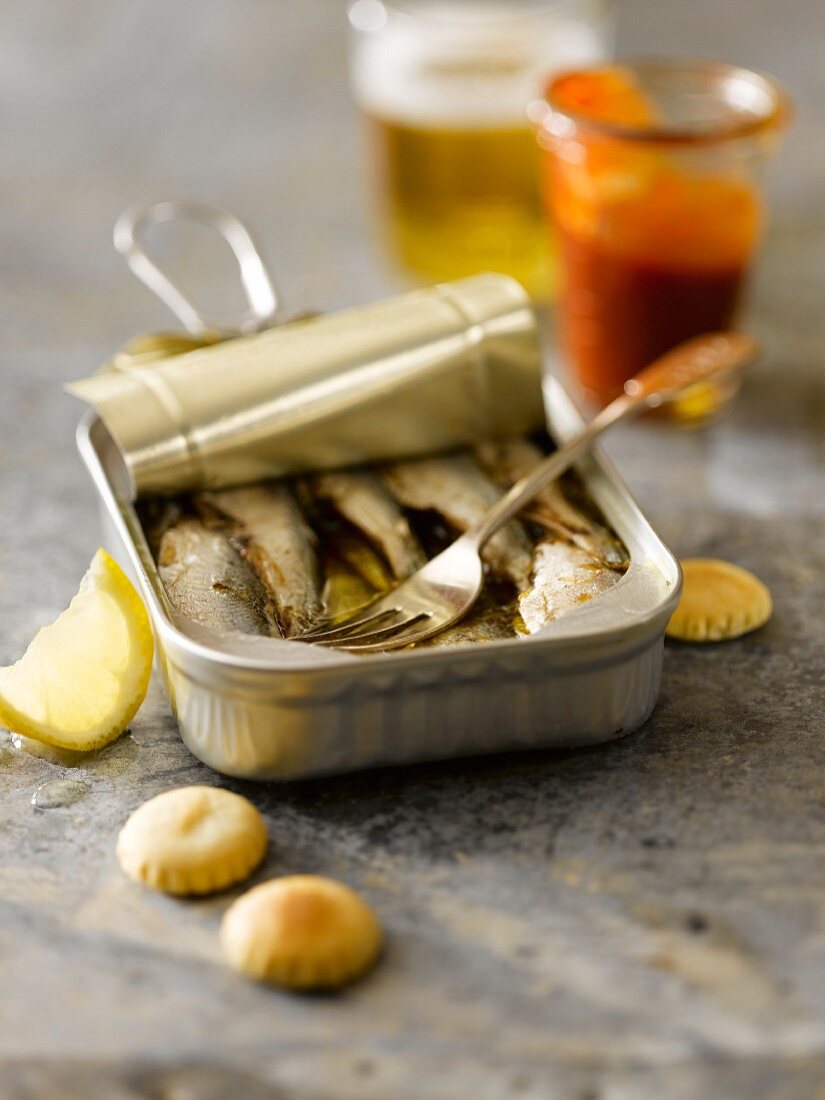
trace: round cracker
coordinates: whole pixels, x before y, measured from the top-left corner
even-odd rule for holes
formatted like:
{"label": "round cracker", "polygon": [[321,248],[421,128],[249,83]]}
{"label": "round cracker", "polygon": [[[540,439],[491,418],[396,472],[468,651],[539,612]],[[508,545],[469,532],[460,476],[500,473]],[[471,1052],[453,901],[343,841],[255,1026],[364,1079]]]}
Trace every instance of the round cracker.
{"label": "round cracker", "polygon": [[669,637],[683,641],[712,642],[735,638],[759,628],[767,622],[772,612],[772,600],[768,588],[750,572],[734,564],[716,559],[697,558],[681,561],[684,583],[680,601],[665,631]]}
{"label": "round cracker", "polygon": [[191,786],[166,792],[147,801],[130,816],[120,833],[117,843],[117,857],[124,872],[133,879],[154,889],[177,895],[208,894],[225,888],[246,878],[262,862],[267,846],[267,830],[261,814],[247,799],[221,788],[205,786]]}
{"label": "round cracker", "polygon": [[332,989],[352,981],[371,967],[380,952],[382,941],[381,927],[371,909],[355,891],[340,882],[314,875],[296,875],[272,880],[250,890],[235,902],[225,914],[221,928],[221,940],[224,952],[231,966],[253,978],[295,990]]}

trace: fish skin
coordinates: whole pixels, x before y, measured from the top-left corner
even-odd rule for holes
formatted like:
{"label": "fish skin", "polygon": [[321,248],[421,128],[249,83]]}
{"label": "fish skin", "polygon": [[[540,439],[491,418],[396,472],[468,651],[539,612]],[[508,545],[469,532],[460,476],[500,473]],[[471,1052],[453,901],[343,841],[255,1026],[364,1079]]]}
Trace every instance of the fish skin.
{"label": "fish skin", "polygon": [[[597,560],[613,568],[622,570],[628,568],[629,562],[625,548],[604,526],[588,516],[571,502],[565,494],[560,482],[556,480],[545,486],[525,508],[522,514],[531,521],[588,552]],[[538,447],[526,440],[519,438],[501,441],[487,441],[477,446],[476,451],[479,462],[492,479],[503,489],[507,489],[535,468],[546,457]]]}
{"label": "fish skin", "polygon": [[529,633],[534,634],[550,621],[560,617],[610,589],[621,580],[621,574],[598,561],[587,551],[564,540],[548,540],[539,543],[535,550],[533,579],[529,590],[519,596],[519,611]]}
{"label": "fish skin", "polygon": [[202,493],[196,500],[197,504],[226,524],[228,534],[256,575],[273,606],[278,625],[284,637],[294,637],[307,631],[320,619],[322,612],[320,572],[315,548],[316,536],[306,521],[294,494],[286,484],[276,483]]}
{"label": "fish skin", "polygon": [[511,603],[503,607],[498,604],[484,591],[475,606],[462,620],[438,634],[425,641],[415,648],[435,648],[515,638],[517,633],[515,627],[516,609]]}
{"label": "fish skin", "polygon": [[[488,477],[470,453],[459,453],[451,456],[420,459],[387,465],[380,472],[389,489],[402,505],[419,510],[432,509],[439,513],[451,527],[463,532],[479,522],[503,494]],[[529,584],[531,572],[531,545],[523,526],[513,519],[488,541],[482,555],[496,576],[510,580],[519,591]]]}
{"label": "fish skin", "polygon": [[268,615],[266,595],[254,574],[249,570],[228,540],[221,533],[211,530],[197,518],[188,516],[168,527],[161,536],[158,560],[159,574],[172,606],[185,618],[218,631],[239,631],[247,634],[270,635],[274,623]]}
{"label": "fish skin", "polygon": [[395,579],[400,580],[409,576],[426,563],[426,557],[397,502],[377,475],[370,470],[324,472],[309,479],[310,490],[314,497],[329,501],[340,515],[360,531],[384,556]]}

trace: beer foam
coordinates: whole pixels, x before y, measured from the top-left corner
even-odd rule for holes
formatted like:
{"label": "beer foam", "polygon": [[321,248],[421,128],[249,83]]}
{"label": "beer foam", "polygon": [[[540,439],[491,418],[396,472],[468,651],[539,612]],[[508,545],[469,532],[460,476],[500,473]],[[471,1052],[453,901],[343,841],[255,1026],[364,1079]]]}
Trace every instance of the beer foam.
{"label": "beer foam", "polygon": [[360,20],[354,17],[360,4],[351,7],[351,18],[356,34],[352,42],[351,77],[356,102],[368,114],[403,124],[441,128],[488,128],[498,126],[527,126],[526,106],[539,95],[548,76],[563,68],[593,63],[605,56],[607,28],[591,19],[573,18],[567,6],[514,15],[512,7],[488,3],[411,5],[409,9],[389,11],[371,0],[364,0]]}

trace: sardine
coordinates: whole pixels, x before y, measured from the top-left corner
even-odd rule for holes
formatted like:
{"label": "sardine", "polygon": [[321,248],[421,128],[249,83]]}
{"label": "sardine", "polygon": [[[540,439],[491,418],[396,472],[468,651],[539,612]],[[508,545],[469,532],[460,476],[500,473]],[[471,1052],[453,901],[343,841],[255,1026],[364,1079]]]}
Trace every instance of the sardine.
{"label": "sardine", "polygon": [[464,619],[422,643],[420,648],[431,647],[442,647],[512,638],[516,636],[515,620],[517,612],[512,599],[502,606],[484,590],[477,603]]}
{"label": "sardine", "polygon": [[[574,505],[566,495],[559,480],[544,487],[524,509],[524,517],[560,538],[568,540],[601,562],[617,569],[626,569],[629,564],[627,552],[620,542],[602,525]],[[483,468],[501,488],[507,489],[537,466],[545,456],[538,447],[524,439],[511,439],[502,441],[487,441],[476,447],[476,454]]]}
{"label": "sardine", "polygon": [[530,588],[519,596],[519,611],[529,633],[535,633],[546,624],[610,589],[621,579],[621,575],[593,557],[591,553],[564,540],[548,540],[540,543],[535,549],[533,578]]}
{"label": "sardine", "polygon": [[[402,505],[417,510],[431,509],[440,514],[450,527],[462,532],[479,522],[502,495],[471,455],[462,453],[451,456],[428,458],[389,465],[382,470],[382,475],[391,492]],[[525,530],[518,521],[511,521],[491,538],[484,549],[483,556],[496,576],[510,580],[520,591],[529,584],[531,567],[531,546]]]}
{"label": "sardine", "polygon": [[310,491],[315,497],[329,501],[340,515],[360,531],[366,538],[385,558],[396,580],[404,579],[425,564],[426,558],[402,511],[379,477],[371,471],[344,471],[326,473],[313,477],[309,483]]}
{"label": "sardine", "polygon": [[320,580],[314,533],[308,525],[291,489],[284,483],[273,483],[246,488],[230,489],[200,494],[195,503],[208,515],[225,524],[227,533],[257,576],[274,608],[280,630],[284,637],[293,637],[304,632],[317,622],[322,613]]}
{"label": "sardine", "polygon": [[273,622],[265,593],[257,579],[244,563],[227,539],[220,533],[209,529],[197,518],[187,517],[167,528],[161,537],[158,561],[160,576],[172,606],[185,618],[219,631],[240,631],[248,634],[267,635],[272,632]]}

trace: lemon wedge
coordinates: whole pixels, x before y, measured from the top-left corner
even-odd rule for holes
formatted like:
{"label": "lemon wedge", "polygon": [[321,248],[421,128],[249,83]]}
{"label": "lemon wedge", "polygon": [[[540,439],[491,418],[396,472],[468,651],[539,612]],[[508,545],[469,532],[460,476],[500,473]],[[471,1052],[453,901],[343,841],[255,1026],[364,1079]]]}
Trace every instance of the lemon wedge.
{"label": "lemon wedge", "polygon": [[69,607],[52,623],[39,631],[19,662],[0,670],[0,723],[14,732],[60,748],[84,751],[96,749],[115,739],[128,725],[145,697],[151,672],[153,641],[148,616],[142,601],[121,568],[103,548],[98,550]]}

